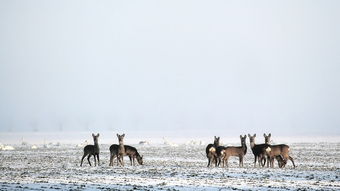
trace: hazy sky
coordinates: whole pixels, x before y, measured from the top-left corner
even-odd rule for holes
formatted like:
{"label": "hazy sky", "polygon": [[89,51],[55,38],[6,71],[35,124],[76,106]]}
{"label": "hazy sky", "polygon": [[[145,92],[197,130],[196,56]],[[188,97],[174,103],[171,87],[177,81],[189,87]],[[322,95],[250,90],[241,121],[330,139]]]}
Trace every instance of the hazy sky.
{"label": "hazy sky", "polygon": [[114,1],[56,0],[26,1],[0,0],[0,131],[69,131],[88,130],[98,132],[106,130],[121,131],[151,131],[164,129],[170,131],[184,130],[193,134],[201,132],[238,134],[271,132],[278,134],[313,134],[340,135],[340,1],[196,1]]}

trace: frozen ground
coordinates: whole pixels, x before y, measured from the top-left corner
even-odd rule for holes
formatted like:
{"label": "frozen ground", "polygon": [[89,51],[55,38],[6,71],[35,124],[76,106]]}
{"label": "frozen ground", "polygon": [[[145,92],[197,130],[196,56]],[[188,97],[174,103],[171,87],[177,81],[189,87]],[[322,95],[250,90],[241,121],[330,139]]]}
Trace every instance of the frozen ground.
{"label": "frozen ground", "polygon": [[125,159],[126,167],[109,167],[109,144],[100,145],[101,151],[101,165],[96,167],[90,167],[86,161],[82,167],[79,166],[81,157],[83,153],[82,148],[74,144],[37,145],[37,148],[27,145],[12,145],[16,150],[0,150],[0,167],[1,171],[0,184],[0,190],[110,190],[228,190],[340,190],[340,142],[328,142],[310,143],[290,143],[292,154],[297,165],[296,169],[292,169],[292,163],[288,163],[285,169],[253,168],[253,156],[248,144],[248,152],[245,158],[245,168],[239,168],[236,157],[229,161],[230,168],[206,168],[207,160],[204,154],[206,145],[181,145],[175,146],[163,145],[159,146],[153,145],[134,145],[144,157],[144,165],[131,167],[126,157]]}

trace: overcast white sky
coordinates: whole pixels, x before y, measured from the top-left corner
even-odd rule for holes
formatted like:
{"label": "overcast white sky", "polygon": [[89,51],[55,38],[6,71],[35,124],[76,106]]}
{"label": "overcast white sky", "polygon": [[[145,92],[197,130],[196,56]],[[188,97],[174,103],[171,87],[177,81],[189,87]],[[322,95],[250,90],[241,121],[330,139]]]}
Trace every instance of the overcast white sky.
{"label": "overcast white sky", "polygon": [[269,132],[288,135],[305,134],[340,135],[340,1],[196,1],[104,1],[63,1],[32,1],[0,0],[0,132],[33,131],[79,131],[87,130],[97,132],[106,130],[121,131],[171,131],[186,130],[186,133],[238,134]]}

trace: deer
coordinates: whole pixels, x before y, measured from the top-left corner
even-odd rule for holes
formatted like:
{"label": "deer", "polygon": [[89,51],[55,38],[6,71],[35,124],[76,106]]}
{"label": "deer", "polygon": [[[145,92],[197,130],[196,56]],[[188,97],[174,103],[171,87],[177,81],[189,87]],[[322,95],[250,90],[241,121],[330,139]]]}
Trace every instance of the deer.
{"label": "deer", "polygon": [[[267,166],[268,168],[269,166],[273,168],[274,166],[274,158],[276,158],[279,154],[284,160],[282,167],[286,166],[285,165],[289,159],[292,163],[294,168],[296,167],[293,159],[289,154],[290,149],[288,145],[284,144],[272,145],[269,144],[269,148],[266,149],[266,154],[268,159]],[[268,135],[264,134],[265,139],[268,143],[270,142],[271,134]],[[279,165],[280,167],[280,164]]]}
{"label": "deer", "polygon": [[221,147],[223,148],[219,147],[218,146],[217,153],[219,160],[218,166],[219,166],[221,161],[222,161],[222,167],[224,167],[226,163],[227,168],[228,166],[228,160],[230,156],[234,156],[239,157],[239,167],[243,167],[243,159],[247,151],[246,141],[246,137],[248,136],[244,135],[245,136],[240,135],[241,142],[241,146],[237,147],[233,146]]}
{"label": "deer", "polygon": [[123,140],[125,136],[125,134],[119,135],[118,133],[117,136],[119,144],[118,150],[117,161],[118,159],[117,163],[119,164],[119,163],[123,166],[124,166],[124,162],[123,158],[126,153],[125,152],[125,147],[123,141]]}
{"label": "deer", "polygon": [[[128,145],[124,145],[125,152],[125,156],[129,156],[130,161],[131,165],[131,166],[135,166],[135,159],[137,159],[138,164],[143,165],[143,157],[142,155],[141,157],[136,148]],[[109,166],[113,166],[113,161],[117,156],[117,166],[118,164],[118,155],[119,145],[115,144],[114,144],[110,146],[110,162]]]}
{"label": "deer", "polygon": [[216,150],[220,143],[219,144],[220,138],[221,137],[218,137],[214,136],[214,144],[208,144],[206,148],[206,155],[208,159],[208,163],[207,167],[209,167],[210,166],[212,161],[214,161],[216,167],[217,165],[217,157]]}
{"label": "deer", "polygon": [[93,154],[94,158],[94,162],[96,167],[96,156],[98,161],[98,166],[100,165],[99,158],[99,154],[100,150],[99,148],[98,141],[99,133],[96,135],[92,133],[92,136],[94,141],[94,145],[86,145],[84,148],[84,152],[83,157],[82,157],[80,166],[82,166],[83,160],[86,156],[88,156],[87,159],[90,166],[91,166],[90,158]]}
{"label": "deer", "polygon": [[[252,137],[249,133],[248,135],[250,142],[251,149],[254,155],[254,167],[256,167],[256,166],[257,159],[260,167],[265,165],[265,156],[267,156],[266,149],[270,148],[268,144],[255,144],[255,139],[256,135],[255,133]],[[264,163],[261,161],[264,160]]]}

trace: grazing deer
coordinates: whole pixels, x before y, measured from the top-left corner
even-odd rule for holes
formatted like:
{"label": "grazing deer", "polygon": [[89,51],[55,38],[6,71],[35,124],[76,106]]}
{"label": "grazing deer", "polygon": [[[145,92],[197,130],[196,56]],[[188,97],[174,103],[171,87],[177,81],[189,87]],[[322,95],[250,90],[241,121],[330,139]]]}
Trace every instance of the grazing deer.
{"label": "grazing deer", "polygon": [[118,133],[117,135],[119,143],[118,152],[117,158],[118,160],[117,162],[121,164],[123,166],[124,166],[124,162],[123,158],[125,154],[125,149],[124,145],[123,140],[125,136],[125,134],[119,135]]}
{"label": "grazing deer", "polygon": [[[136,148],[128,145],[124,145],[125,152],[125,156],[129,156],[130,161],[131,165],[135,166],[135,159],[137,159],[138,164],[143,165],[143,157],[142,155],[141,157]],[[114,144],[110,146],[110,162],[109,166],[113,166],[113,161],[117,156],[117,166],[118,164],[118,155],[119,145],[115,144]]]}
{"label": "grazing deer", "polygon": [[252,151],[254,155],[254,167],[256,167],[256,163],[258,159],[259,166],[262,166],[262,168],[265,164],[265,160],[263,164],[263,158],[267,155],[266,153],[266,149],[270,146],[267,144],[255,144],[255,139],[256,135],[255,133],[252,137],[249,133],[248,135],[250,142],[250,144]]}
{"label": "grazing deer", "polygon": [[100,153],[98,142],[99,133],[96,135],[92,134],[92,135],[94,141],[94,145],[86,145],[84,148],[84,152],[83,157],[82,157],[80,166],[82,166],[83,160],[87,155],[88,155],[87,159],[90,166],[91,166],[90,159],[90,158],[93,154],[94,158],[95,165],[96,167],[96,156],[98,161],[98,167],[99,165],[99,151]]}
{"label": "grazing deer", "polygon": [[280,168],[286,167],[285,166],[287,162],[282,156],[283,155],[279,155],[275,156],[275,157],[278,162],[279,169]]}
{"label": "grazing deer", "polygon": [[216,150],[220,143],[219,144],[220,138],[221,137],[218,137],[214,136],[214,144],[208,144],[206,148],[206,155],[208,159],[208,163],[207,167],[209,167],[212,161],[214,161],[216,167],[217,165],[217,157]]}
{"label": "grazing deer", "polygon": [[[288,145],[284,144],[280,144],[276,145],[269,145],[269,147],[266,151],[267,156],[268,160],[267,165],[268,168],[270,163],[270,167],[274,168],[274,160],[278,155],[282,156],[285,162],[285,164],[281,166],[283,166],[283,168],[286,164],[288,160],[291,160],[292,164],[293,164],[294,168],[296,167],[293,159],[289,154],[290,149]],[[267,137],[265,133],[264,135],[266,141],[267,139],[269,143],[271,136],[271,134],[270,133]]]}
{"label": "grazing deer", "polygon": [[227,168],[228,166],[228,160],[230,156],[235,156],[239,157],[239,167],[243,167],[243,160],[244,156],[246,153],[247,152],[246,139],[247,136],[245,134],[244,136],[240,135],[241,142],[241,146],[237,147],[231,146],[225,147],[220,151],[217,152],[218,156],[221,156],[218,158],[220,158],[218,166],[219,166],[221,161],[222,161],[222,167],[224,167],[226,163]]}

